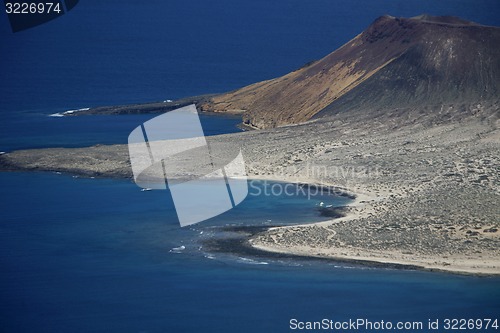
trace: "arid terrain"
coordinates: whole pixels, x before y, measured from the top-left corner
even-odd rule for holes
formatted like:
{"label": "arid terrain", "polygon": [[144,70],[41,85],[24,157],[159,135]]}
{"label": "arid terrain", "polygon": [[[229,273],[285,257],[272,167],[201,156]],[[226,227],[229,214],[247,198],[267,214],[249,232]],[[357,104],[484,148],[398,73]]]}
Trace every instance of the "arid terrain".
{"label": "arid terrain", "polygon": [[[352,123],[342,117],[268,130],[254,131],[210,137],[209,141],[213,154],[229,161],[242,148],[249,177],[334,185],[356,195],[356,201],[348,210],[347,217],[316,225],[274,228],[253,238],[250,244],[262,249],[305,255],[405,264],[443,270],[492,274],[500,274],[500,122],[497,109],[491,118],[471,117],[460,122],[438,124],[424,128],[418,124],[400,124],[397,129],[389,123]],[[48,149],[17,151],[0,156],[1,169],[20,170],[47,170],[102,177],[131,177],[127,145],[119,145],[72,149]],[[195,160],[191,162],[193,169],[201,168]]]}
{"label": "arid terrain", "polygon": [[[226,94],[183,100],[183,104],[196,102],[200,109],[219,112],[240,112],[247,125],[264,129],[206,138],[216,165],[222,165],[235,158],[241,148],[249,177],[334,186],[357,197],[347,209],[345,217],[313,225],[272,228],[253,236],[249,241],[252,246],[268,251],[356,261],[406,265],[435,270],[482,274],[500,274],[500,29],[482,26],[455,18],[421,16],[413,19],[400,19],[384,16],[350,42],[324,59],[277,79],[263,82]],[[0,155],[0,170],[55,171],[88,176],[132,178],[127,145],[99,146],[68,149],[61,148],[15,151]],[[81,113],[120,113],[166,111],[179,103],[175,101],[156,109],[156,104],[114,108],[93,109]],[[178,170],[179,178],[194,177],[208,166],[192,158],[180,155],[185,167]]]}

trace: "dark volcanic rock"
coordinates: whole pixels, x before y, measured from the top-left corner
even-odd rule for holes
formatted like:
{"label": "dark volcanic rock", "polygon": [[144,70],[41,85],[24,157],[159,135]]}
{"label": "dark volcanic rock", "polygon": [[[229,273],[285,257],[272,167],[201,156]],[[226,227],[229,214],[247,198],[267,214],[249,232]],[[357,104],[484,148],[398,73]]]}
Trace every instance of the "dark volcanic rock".
{"label": "dark volcanic rock", "polygon": [[87,110],[79,110],[78,112],[74,112],[64,115],[69,116],[96,115],[114,115],[135,114],[164,113],[170,111],[189,105],[194,104],[198,105],[209,99],[213,95],[201,95],[192,97],[184,98],[172,101],[166,101],[147,103],[123,105],[111,106],[106,106],[90,108]]}
{"label": "dark volcanic rock", "polygon": [[346,208],[344,207],[319,207],[318,209],[320,213],[320,216],[326,217],[337,218],[345,217],[346,215]]}

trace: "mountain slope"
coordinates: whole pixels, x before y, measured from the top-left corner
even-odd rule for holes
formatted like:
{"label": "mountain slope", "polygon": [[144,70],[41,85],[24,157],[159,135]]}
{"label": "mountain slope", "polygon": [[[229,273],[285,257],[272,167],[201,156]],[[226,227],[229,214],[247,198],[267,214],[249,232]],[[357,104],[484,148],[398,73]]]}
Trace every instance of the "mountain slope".
{"label": "mountain slope", "polygon": [[269,128],[306,121],[314,117],[324,117],[351,110],[377,112],[377,110],[458,104],[463,103],[467,104],[498,99],[500,92],[500,28],[483,26],[454,17],[435,17],[424,15],[409,19],[386,16],[380,17],[362,33],[337,50],[318,61],[282,77],[257,83],[226,94],[216,96],[201,105],[202,110],[220,112],[242,112],[244,123],[259,128]]}

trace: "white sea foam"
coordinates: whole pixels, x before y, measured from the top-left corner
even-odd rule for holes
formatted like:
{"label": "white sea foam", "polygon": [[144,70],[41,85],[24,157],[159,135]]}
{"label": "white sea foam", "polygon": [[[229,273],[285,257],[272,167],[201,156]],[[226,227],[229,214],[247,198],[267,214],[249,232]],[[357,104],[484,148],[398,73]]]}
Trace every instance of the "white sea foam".
{"label": "white sea foam", "polygon": [[62,113],[64,114],[72,114],[77,112],[86,111],[90,109],[91,108],[81,108],[79,109],[68,110],[64,112]]}
{"label": "white sea foam", "polygon": [[266,262],[262,262],[247,258],[242,257],[238,257],[238,262],[247,264],[258,265],[267,265],[270,263]]}
{"label": "white sea foam", "polygon": [[172,248],[169,252],[174,253],[181,253],[184,249],[185,251],[185,246],[183,245],[179,247]]}
{"label": "white sea foam", "polygon": [[59,113],[50,114],[49,117],[64,117],[64,116],[73,114],[78,112],[85,111],[89,110],[91,108],[79,108],[81,109],[77,109],[69,110]]}

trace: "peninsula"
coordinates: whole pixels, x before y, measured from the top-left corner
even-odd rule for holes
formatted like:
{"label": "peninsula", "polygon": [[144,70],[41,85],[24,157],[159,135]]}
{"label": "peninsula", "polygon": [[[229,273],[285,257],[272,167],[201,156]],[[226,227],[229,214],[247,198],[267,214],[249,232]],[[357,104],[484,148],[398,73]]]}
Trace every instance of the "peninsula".
{"label": "peninsula", "polygon": [[[268,251],[338,259],[414,266],[426,269],[479,274],[500,274],[500,28],[484,26],[452,17],[435,17],[423,15],[415,18],[381,17],[358,36],[328,56],[282,77],[262,82],[224,94],[205,96],[194,100],[201,111],[240,113],[245,124],[259,130],[207,137],[213,153],[223,158],[242,148],[250,177],[336,186],[356,195],[356,201],[347,208],[347,216],[319,224],[272,228],[249,239],[251,246]],[[132,178],[126,145],[99,145],[86,148],[57,148],[15,151],[0,155],[0,170],[56,171],[90,176]],[[126,113],[143,108],[149,112],[162,112],[166,109],[143,106],[123,107],[114,113]],[[101,113],[113,113],[112,108],[101,108]],[[93,108],[80,114],[100,113]],[[193,169],[197,169],[199,161],[192,161]],[[169,107],[180,102],[166,102]]]}

